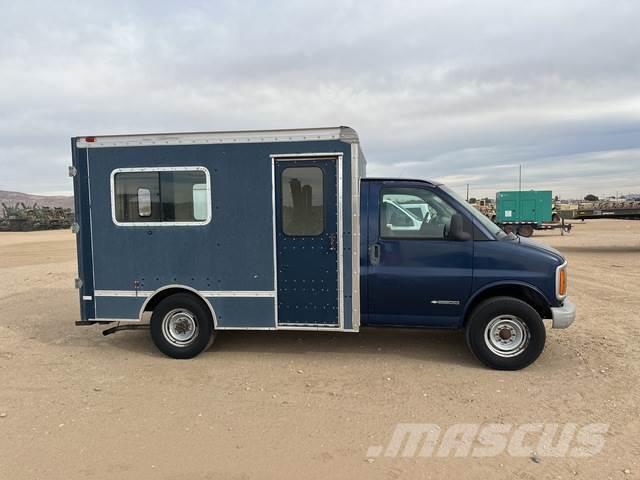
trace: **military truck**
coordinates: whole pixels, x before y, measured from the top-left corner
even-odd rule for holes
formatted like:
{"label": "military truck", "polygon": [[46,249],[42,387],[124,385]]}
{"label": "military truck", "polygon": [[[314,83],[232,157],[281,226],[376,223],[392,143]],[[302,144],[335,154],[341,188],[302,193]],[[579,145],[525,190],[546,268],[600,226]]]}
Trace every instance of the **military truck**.
{"label": "military truck", "polygon": [[0,231],[25,231],[44,230],[69,228],[72,224],[74,220],[73,210],[69,208],[40,206],[36,202],[31,206],[26,205],[23,201],[12,205],[8,205],[2,202],[2,217],[0,217]]}

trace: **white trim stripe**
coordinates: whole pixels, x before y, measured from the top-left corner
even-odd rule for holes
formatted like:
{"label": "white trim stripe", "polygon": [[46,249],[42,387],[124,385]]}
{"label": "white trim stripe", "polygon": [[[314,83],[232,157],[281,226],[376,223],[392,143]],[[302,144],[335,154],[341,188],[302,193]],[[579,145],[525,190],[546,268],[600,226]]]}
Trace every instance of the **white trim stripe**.
{"label": "white trim stripe", "polygon": [[152,295],[153,291],[122,290],[121,290],[94,290],[94,297],[138,297],[145,298]]}
{"label": "white trim stripe", "polygon": [[273,291],[202,291],[201,294],[206,297],[254,297],[271,298],[275,298],[277,292]]}
{"label": "white trim stripe", "polygon": [[[273,291],[198,291],[199,294],[205,297],[250,297],[275,298],[277,292]],[[94,293],[95,297],[134,297],[144,298],[149,297],[155,293],[155,291],[117,290],[95,290]]]}

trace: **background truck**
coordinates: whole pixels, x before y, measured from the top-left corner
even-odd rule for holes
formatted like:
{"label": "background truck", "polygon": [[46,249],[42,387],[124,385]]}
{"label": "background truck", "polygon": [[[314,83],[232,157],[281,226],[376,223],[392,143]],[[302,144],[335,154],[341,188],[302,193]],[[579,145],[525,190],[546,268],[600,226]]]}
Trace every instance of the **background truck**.
{"label": "background truck", "polygon": [[521,191],[501,191],[496,194],[496,209],[494,221],[507,233],[513,232],[524,237],[531,237],[535,230],[544,230],[560,228],[563,233],[571,231],[571,225],[565,223],[555,211],[552,196],[552,191],[544,190],[539,191],[533,190],[525,190]]}
{"label": "background truck", "polygon": [[567,327],[575,319],[575,307],[567,298],[567,262],[557,251],[507,234],[445,186],[422,180],[365,177],[366,162],[355,130],[345,127],[311,129],[77,137],[72,139],[73,178],[75,199],[79,294],[81,318],[77,325],[116,324],[102,333],[109,334],[119,330],[149,328],[156,347],[173,358],[190,358],[202,352],[222,330],[302,330],[324,332],[356,332],[368,326],[464,329],[470,350],[485,364],[498,369],[519,369],[531,364],[542,352],[546,338],[544,318],[557,328]]}

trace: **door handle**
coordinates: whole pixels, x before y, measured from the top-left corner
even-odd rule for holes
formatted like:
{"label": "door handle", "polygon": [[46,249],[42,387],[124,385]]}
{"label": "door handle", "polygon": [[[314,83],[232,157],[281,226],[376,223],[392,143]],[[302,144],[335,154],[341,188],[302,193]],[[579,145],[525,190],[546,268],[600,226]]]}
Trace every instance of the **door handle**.
{"label": "door handle", "polygon": [[380,262],[381,252],[381,248],[380,244],[376,243],[373,244],[369,246],[369,253],[370,263],[373,265],[378,265]]}

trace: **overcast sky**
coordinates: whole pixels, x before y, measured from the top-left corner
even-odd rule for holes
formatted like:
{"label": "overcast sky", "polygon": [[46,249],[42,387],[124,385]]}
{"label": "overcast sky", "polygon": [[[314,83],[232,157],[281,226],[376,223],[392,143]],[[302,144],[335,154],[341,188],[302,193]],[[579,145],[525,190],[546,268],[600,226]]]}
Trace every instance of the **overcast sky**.
{"label": "overcast sky", "polygon": [[157,2],[4,2],[0,22],[0,189],[40,193],[71,192],[65,166],[70,164],[70,139],[73,135],[303,127],[349,125],[358,130],[368,162],[368,175],[438,179],[462,192],[470,182],[472,196],[494,195],[496,190],[517,188],[518,164],[524,164],[524,188],[551,189],[562,197],[621,192],[640,192],[640,2],[635,0],[581,1],[425,1],[379,2],[193,1]]}

